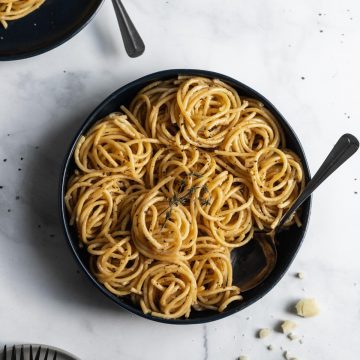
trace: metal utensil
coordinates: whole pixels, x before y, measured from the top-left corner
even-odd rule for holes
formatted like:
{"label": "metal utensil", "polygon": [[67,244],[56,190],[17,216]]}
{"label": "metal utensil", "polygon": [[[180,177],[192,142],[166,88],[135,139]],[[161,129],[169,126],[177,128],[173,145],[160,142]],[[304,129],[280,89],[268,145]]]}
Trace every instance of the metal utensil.
{"label": "metal utensil", "polygon": [[[31,344],[27,359],[25,359],[24,350],[24,345],[18,346],[13,345],[11,351],[11,357],[8,357],[9,350],[8,350],[6,344],[3,349],[3,351],[1,360],[18,360],[16,359],[23,360],[56,360],[57,358],[58,352],[56,351],[52,351],[48,348],[41,348],[41,346],[39,346],[36,352],[36,354],[34,349],[33,348]],[[44,356],[40,356],[44,353],[45,350],[45,352]],[[53,355],[48,355],[50,354],[51,351]]]}
{"label": "metal utensil", "polygon": [[276,234],[283,229],[283,225],[289,218],[303,203],[324,180],[329,176],[358,150],[359,146],[359,142],[356,137],[350,134],[344,134],[339,139],[315,175],[308,183],[295,202],[283,216],[276,227],[271,232],[259,231],[254,233],[254,238],[247,244],[232,251],[231,256],[233,271],[233,283],[239,286],[242,291],[247,291],[252,289],[257,286],[267,278],[274,268],[277,261]]}
{"label": "metal utensil", "polygon": [[145,45],[143,41],[130,18],[125,8],[120,0],[112,0],[119,26],[122,36],[125,48],[128,55],[133,58],[137,57],[143,54],[145,50]]}

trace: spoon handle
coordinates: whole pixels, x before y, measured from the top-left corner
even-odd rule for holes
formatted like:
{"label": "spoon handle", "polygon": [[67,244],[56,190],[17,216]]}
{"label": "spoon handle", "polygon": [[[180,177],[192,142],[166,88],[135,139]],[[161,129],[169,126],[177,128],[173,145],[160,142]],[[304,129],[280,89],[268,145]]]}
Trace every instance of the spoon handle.
{"label": "spoon handle", "polygon": [[285,213],[276,228],[280,228],[286,221],[302,204],[323,181],[330,175],[347,160],[358,150],[359,146],[359,142],[356,137],[350,134],[343,134],[340,138],[335,145],[321,166],[312,179],[310,180],[305,188],[294,203],[286,213]]}
{"label": "spoon handle", "polygon": [[122,36],[125,48],[128,55],[133,58],[142,55],[145,49],[145,45],[143,41],[131,20],[125,8],[120,0],[112,0],[119,26]]}

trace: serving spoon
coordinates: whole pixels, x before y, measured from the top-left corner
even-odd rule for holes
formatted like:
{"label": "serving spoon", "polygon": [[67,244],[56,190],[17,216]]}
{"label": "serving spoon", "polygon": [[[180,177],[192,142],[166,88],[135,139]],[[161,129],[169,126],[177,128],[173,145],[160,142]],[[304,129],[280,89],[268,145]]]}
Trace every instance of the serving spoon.
{"label": "serving spoon", "polygon": [[121,0],[112,0],[119,26],[122,36],[125,48],[128,55],[133,58],[137,57],[143,54],[145,50],[145,45],[143,41],[130,18],[124,6],[123,5]]}
{"label": "serving spoon", "polygon": [[276,235],[283,229],[283,225],[289,218],[303,203],[324,180],[329,176],[358,150],[359,146],[359,142],[356,137],[350,134],[344,134],[339,139],[319,169],[314,176],[308,183],[293,205],[284,214],[275,228],[271,232],[260,231],[256,231],[252,240],[244,246],[234,249],[231,254],[231,259],[233,270],[233,284],[239,286],[242,292],[250,290],[256,287],[268,277],[275,267],[277,260]]}

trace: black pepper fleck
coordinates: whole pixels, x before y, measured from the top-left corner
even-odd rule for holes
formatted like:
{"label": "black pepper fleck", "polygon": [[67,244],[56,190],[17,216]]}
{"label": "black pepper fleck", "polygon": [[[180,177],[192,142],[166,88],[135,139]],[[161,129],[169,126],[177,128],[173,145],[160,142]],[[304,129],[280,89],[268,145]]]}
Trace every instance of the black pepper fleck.
{"label": "black pepper fleck", "polygon": [[323,30],[320,30],[320,33],[323,33]]}
{"label": "black pepper fleck", "polygon": [[305,80],[305,77],[303,76],[300,78],[303,80]]}
{"label": "black pepper fleck", "polygon": [[358,194],[358,192],[356,191],[354,191],[354,194]]}
{"label": "black pepper fleck", "polygon": [[3,162],[6,162],[7,161],[6,157],[4,160],[3,158]]}
{"label": "black pepper fleck", "polygon": [[42,225],[38,224],[38,228],[41,228],[41,226]]}
{"label": "black pepper fleck", "polygon": [[20,196],[16,196],[16,198],[14,199],[19,200],[20,198]]}
{"label": "black pepper fleck", "polygon": [[3,186],[0,186],[0,189],[3,189]]}
{"label": "black pepper fleck", "polygon": [[9,214],[11,211],[11,209],[8,209]]}
{"label": "black pepper fleck", "polygon": [[56,236],[53,234],[48,235],[52,238],[54,238]]}
{"label": "black pepper fleck", "polygon": [[21,162],[23,160],[25,159],[22,157],[20,157]]}
{"label": "black pepper fleck", "polygon": [[18,171],[21,171],[23,169],[19,168],[18,167]]}

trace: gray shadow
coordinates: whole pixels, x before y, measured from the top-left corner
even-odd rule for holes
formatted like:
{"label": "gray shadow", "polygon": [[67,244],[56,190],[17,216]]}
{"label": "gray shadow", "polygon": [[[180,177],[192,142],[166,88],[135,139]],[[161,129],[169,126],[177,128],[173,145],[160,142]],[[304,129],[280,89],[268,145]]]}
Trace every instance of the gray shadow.
{"label": "gray shadow", "polygon": [[112,32],[110,31],[109,27],[107,27],[102,23],[96,21],[92,24],[95,30],[93,33],[94,35],[93,40],[96,44],[99,49],[102,56],[116,56],[120,61],[126,56],[120,31],[118,28],[118,36],[116,39],[112,36]]}
{"label": "gray shadow", "polygon": [[[49,307],[52,301],[67,302],[74,306],[102,309],[121,316],[133,316],[108,299],[96,289],[77,264],[68,244],[61,224],[58,200],[60,176],[65,157],[74,136],[91,111],[103,100],[108,91],[102,91],[100,85],[91,95],[90,99],[83,99],[84,94],[79,95],[80,101],[72,100],[68,109],[59,110],[56,114],[51,114],[51,121],[53,125],[28,154],[26,158],[28,170],[21,190],[27,195],[31,210],[24,213],[22,220],[32,252],[28,256],[33,256],[36,263],[42,268],[41,277],[33,279],[36,287],[46,287],[46,295],[49,299]],[[74,116],[69,115],[74,107],[78,110]]]}

